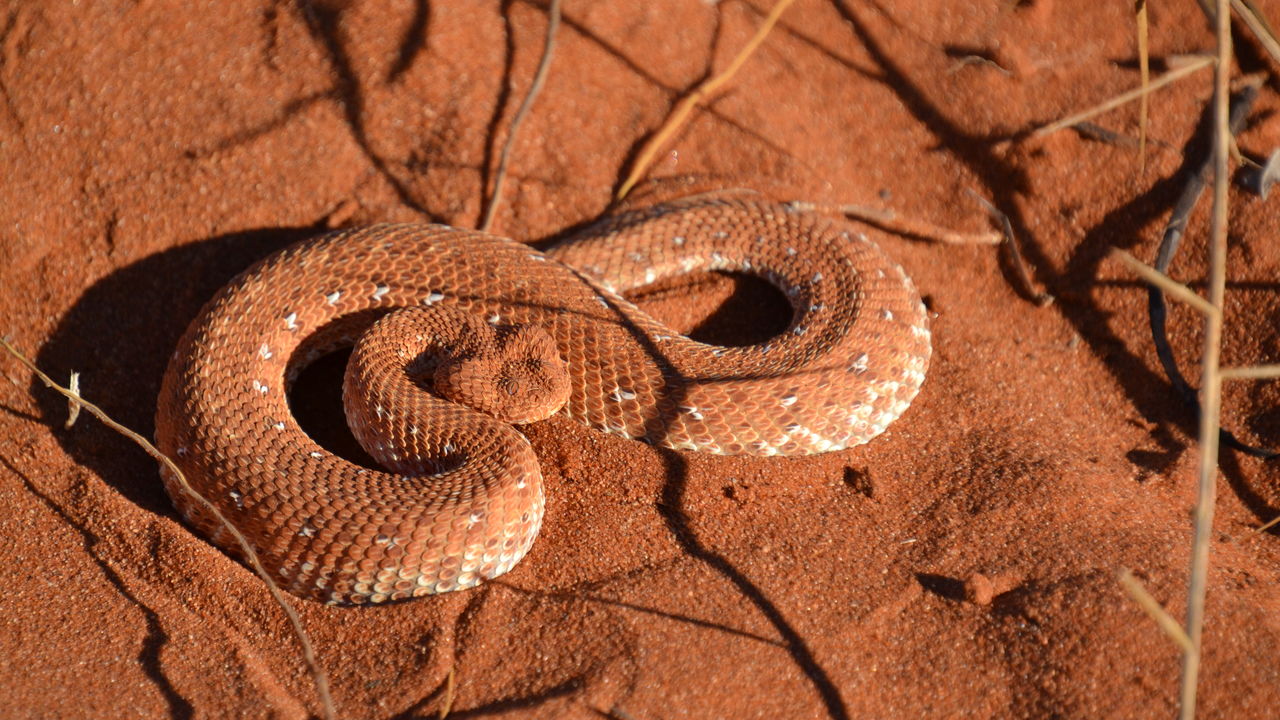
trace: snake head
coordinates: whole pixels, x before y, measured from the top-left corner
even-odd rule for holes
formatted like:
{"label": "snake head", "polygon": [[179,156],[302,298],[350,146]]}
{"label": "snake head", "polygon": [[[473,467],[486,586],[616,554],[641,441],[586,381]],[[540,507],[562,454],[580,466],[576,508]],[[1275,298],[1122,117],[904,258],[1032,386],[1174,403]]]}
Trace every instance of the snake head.
{"label": "snake head", "polygon": [[477,342],[473,351],[443,360],[434,373],[435,391],[443,397],[509,423],[526,424],[550,417],[568,402],[570,391],[568,368],[550,335],[535,325],[498,326],[490,341]]}

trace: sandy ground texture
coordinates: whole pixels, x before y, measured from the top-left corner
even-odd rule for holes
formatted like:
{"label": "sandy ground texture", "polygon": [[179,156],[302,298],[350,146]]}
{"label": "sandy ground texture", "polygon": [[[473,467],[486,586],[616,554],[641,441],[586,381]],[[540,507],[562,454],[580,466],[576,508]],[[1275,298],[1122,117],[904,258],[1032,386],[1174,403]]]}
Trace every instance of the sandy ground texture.
{"label": "sandy ground texture", "polygon": [[[1180,654],[1116,582],[1128,567],[1175,617],[1183,617],[1196,463],[1193,419],[1160,372],[1147,328],[1145,289],[1106,254],[1114,245],[1149,260],[1190,161],[1207,143],[1201,120],[1212,82],[1206,70],[1154,97],[1146,171],[1133,144],[1103,143],[1070,130],[1032,141],[1027,131],[1138,84],[1132,3],[800,0],[732,83],[666,148],[640,193],[666,197],[713,188],[751,187],[775,199],[867,204],[965,232],[993,227],[972,192],[1008,213],[1039,287],[1057,300],[1041,308],[1020,288],[1005,249],[935,244],[867,228],[915,279],[932,311],[935,354],[923,391],[904,417],[868,446],[807,459],[729,458],[663,451],[553,419],[528,429],[548,480],[547,521],[530,555],[511,573],[480,589],[386,607],[341,608],[298,602],[343,717],[437,717],[453,670],[452,717],[615,718],[1170,717],[1176,706]],[[537,65],[547,21],[545,3],[203,1],[12,2],[0,8],[0,330],[60,380],[79,370],[85,395],[149,436],[161,373],[180,333],[211,293],[253,260],[332,225],[408,219],[475,227],[511,117]],[[66,405],[7,357],[0,389],[0,713],[6,717],[308,717],[320,713],[318,697],[283,615],[255,575],[180,523],[162,491],[154,461],[89,417],[65,430]],[[568,0],[552,72],[515,145],[509,190],[494,230],[525,241],[543,241],[605,213],[630,161],[682,93],[731,60],[769,9],[759,1],[607,3]],[[1280,706],[1280,541],[1256,527],[1280,513],[1280,472],[1260,460],[1224,453],[1209,586],[1200,715],[1207,718],[1273,717]],[[1225,363],[1279,361],[1280,202],[1233,190]],[[642,293],[645,304],[684,329],[733,340],[787,317],[778,297],[758,284],[706,276]],[[1170,57],[1214,46],[1194,1],[1153,3],[1150,46],[1156,73]],[[1231,384],[1225,420],[1247,440],[1280,445],[1280,385]],[[1274,74],[1238,137],[1241,151],[1258,158],[1280,145]],[[299,412],[343,442],[333,423],[332,367],[308,373]],[[1203,289],[1208,200],[1195,213],[1173,275]],[[1170,332],[1183,369],[1194,378],[1201,334],[1195,314],[1175,307]],[[1246,35],[1240,35],[1239,72],[1278,71]],[[1136,138],[1136,106],[1097,119],[1103,128]],[[1280,2],[1260,5],[1276,21]]]}

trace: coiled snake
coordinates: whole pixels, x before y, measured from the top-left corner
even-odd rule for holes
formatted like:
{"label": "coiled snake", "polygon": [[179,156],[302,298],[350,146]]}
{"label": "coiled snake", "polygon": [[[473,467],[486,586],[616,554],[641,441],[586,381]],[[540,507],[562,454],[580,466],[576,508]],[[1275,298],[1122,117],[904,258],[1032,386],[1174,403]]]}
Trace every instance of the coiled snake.
{"label": "coiled snake", "polygon": [[[609,217],[545,254],[511,240],[439,225],[387,225],[337,232],[284,249],[247,270],[211,299],[178,344],[163,382],[156,419],[158,446],[177,463],[195,489],[219,507],[253,544],[268,571],[292,593],[338,603],[378,602],[464,588],[507,571],[528,551],[543,519],[543,493],[540,469],[528,441],[510,424],[423,391],[427,386],[486,401],[549,395],[551,410],[516,411],[513,421],[525,421],[558,410],[593,428],[675,449],[727,454],[800,455],[836,450],[867,442],[905,411],[923,382],[931,351],[925,308],[902,269],[862,235],[839,222],[754,200],[704,198]],[[690,271],[729,271],[760,275],[781,289],[795,310],[789,328],[765,343],[739,347],[711,346],[679,335],[620,296],[622,292]],[[354,435],[386,469],[363,468],[322,448],[307,435],[290,412],[287,393],[296,374],[317,356],[352,342],[382,316],[386,316],[355,350],[343,390]],[[163,472],[167,490],[185,520],[234,553],[229,534]],[[482,353],[506,340],[513,341],[492,360]]]}

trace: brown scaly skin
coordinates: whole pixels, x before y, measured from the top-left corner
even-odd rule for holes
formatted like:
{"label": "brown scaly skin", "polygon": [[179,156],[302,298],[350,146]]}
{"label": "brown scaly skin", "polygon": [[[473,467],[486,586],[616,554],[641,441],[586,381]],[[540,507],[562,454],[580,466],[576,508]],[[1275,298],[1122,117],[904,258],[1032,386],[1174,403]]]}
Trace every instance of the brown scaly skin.
{"label": "brown scaly skin", "polygon": [[[528,551],[540,525],[543,508],[541,477],[534,453],[517,430],[459,406],[395,391],[382,405],[388,437],[366,437],[363,442],[390,447],[406,476],[359,467],[317,446],[287,410],[286,388],[299,369],[327,348],[350,343],[378,317],[396,308],[449,306],[497,325],[534,325],[549,335],[568,369],[568,400],[562,412],[594,428],[672,448],[727,454],[798,455],[837,450],[869,441],[906,410],[924,379],[931,350],[925,309],[901,268],[850,226],[751,200],[697,200],[652,208],[606,219],[544,255],[514,241],[442,226],[384,225],[330,234],[286,249],[249,269],[211,300],[180,341],[164,380],[157,415],[158,446],[178,463],[194,487],[223,510],[259,550],[264,564],[291,592],[333,603],[377,602],[463,588],[507,571]],[[781,287],[796,312],[787,331],[760,345],[721,348],[681,337],[615,293],[697,269],[754,273]],[[228,535],[165,478],[167,490],[186,519],[221,546],[235,551]],[[426,415],[408,414],[415,403]]]}

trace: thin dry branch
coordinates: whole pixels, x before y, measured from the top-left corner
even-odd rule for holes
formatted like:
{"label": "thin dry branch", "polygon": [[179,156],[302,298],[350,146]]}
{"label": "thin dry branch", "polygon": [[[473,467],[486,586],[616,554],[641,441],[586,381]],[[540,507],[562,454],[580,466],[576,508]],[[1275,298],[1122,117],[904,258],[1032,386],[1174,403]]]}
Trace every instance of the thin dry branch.
{"label": "thin dry branch", "polygon": [[1161,604],[1154,599],[1127,568],[1120,572],[1119,581],[1129,595],[1157,624],[1163,632],[1185,652],[1189,652],[1192,648],[1191,641],[1183,629]]}
{"label": "thin dry branch", "polygon": [[902,216],[893,210],[852,204],[831,205],[799,201],[792,201],[785,204],[789,207],[801,211],[840,214],[869,223],[887,231],[941,243],[962,245],[969,244],[997,245],[1004,239],[1000,232],[963,233],[923,221]]}
{"label": "thin dry branch", "polygon": [[262,565],[254,548],[235,526],[221,512],[217,507],[194,490],[176,464],[143,436],[113,420],[102,409],[55,382],[22,353],[9,343],[7,337],[0,337],[0,346],[29,369],[48,387],[66,397],[68,401],[82,407],[110,428],[131,440],[168,469],[176,477],[183,492],[200,505],[221,524],[226,528],[240,548],[251,567],[266,584],[270,593],[286,614],[303,652],[304,659],[312,675],[326,720],[336,720],[337,713],[330,693],[326,674],[319,665],[311,642],[295,609]]}
{"label": "thin dry branch", "polygon": [[76,399],[67,400],[69,408],[68,417],[64,425],[64,429],[71,429],[74,425],[79,416],[81,407],[80,396],[80,374],[76,371],[70,372],[68,390]]}
{"label": "thin dry branch", "polygon": [[1148,130],[1148,108],[1150,88],[1149,58],[1148,47],[1148,13],[1146,0],[1136,0],[1137,35],[1139,58],[1141,90],[1139,117],[1139,146],[1140,174],[1145,173],[1146,145]]}
{"label": "thin dry branch", "polygon": [[1197,56],[1184,66],[1171,70],[1145,86],[1118,95],[1093,107],[1044,126],[1031,133],[1031,137],[1041,137],[1091,118],[1151,93],[1214,63],[1215,59],[1210,56]]}
{"label": "thin dry branch", "polygon": [[1226,244],[1228,217],[1228,165],[1230,140],[1229,113],[1231,44],[1229,8],[1229,0],[1217,0],[1216,18],[1217,54],[1214,81],[1214,120],[1213,151],[1214,183],[1211,221],[1209,271],[1209,301],[1220,312],[1206,316],[1202,363],[1202,408],[1199,443],[1201,447],[1198,495],[1195,509],[1193,549],[1188,592],[1186,623],[1192,649],[1184,653],[1180,703],[1180,720],[1194,720],[1202,643],[1210,544],[1216,492],[1221,394],[1221,380],[1219,372],[1222,329],[1221,309],[1224,304]]}
{"label": "thin dry branch", "polygon": [[451,711],[454,700],[455,688],[455,672],[456,668],[451,667],[447,676],[443,700],[440,708],[437,714],[437,720],[446,720]]}
{"label": "thin dry branch", "polygon": [[1220,310],[1201,297],[1189,288],[1137,259],[1129,253],[1119,248],[1113,248],[1111,252],[1112,256],[1121,261],[1133,272],[1149,283],[1157,286],[1171,296],[1188,304],[1206,316],[1220,316]]}
{"label": "thin dry branch", "polygon": [[724,71],[706,80],[678,102],[662,126],[643,146],[629,174],[616,193],[615,200],[622,200],[640,180],[652,162],[658,151],[683,124],[696,105],[705,97],[714,92],[729,81],[763,41],[784,12],[795,0],[778,0],[757,31]]}
{"label": "thin dry branch", "polygon": [[969,188],[968,193],[978,201],[996,221],[1000,224],[1005,243],[1009,249],[1011,265],[1015,271],[1024,293],[1029,297],[1039,306],[1043,307],[1048,305],[1054,301],[1054,297],[1049,293],[1037,289],[1034,284],[1029,269],[1023,256],[1009,217],[984,197]]}
{"label": "thin dry branch", "polygon": [[548,22],[545,42],[542,56],[528,91],[512,119],[508,134],[499,158],[499,162],[496,169],[493,190],[484,217],[478,229],[485,233],[490,229],[498,207],[501,202],[510,155],[518,130],[531,106],[544,84],[554,52],[556,34],[561,20],[560,0],[551,0],[548,10]]}
{"label": "thin dry branch", "polygon": [[1219,377],[1223,380],[1246,379],[1271,379],[1280,377],[1280,365],[1271,364],[1269,365],[1264,365],[1245,367],[1221,368]]}
{"label": "thin dry branch", "polygon": [[1274,61],[1280,64],[1280,43],[1261,11],[1253,3],[1246,0],[1232,0],[1231,4],[1233,9],[1257,39]]}

